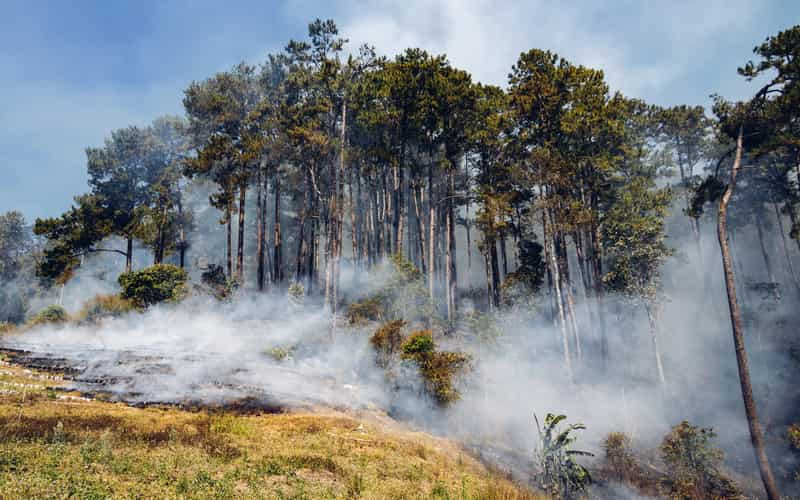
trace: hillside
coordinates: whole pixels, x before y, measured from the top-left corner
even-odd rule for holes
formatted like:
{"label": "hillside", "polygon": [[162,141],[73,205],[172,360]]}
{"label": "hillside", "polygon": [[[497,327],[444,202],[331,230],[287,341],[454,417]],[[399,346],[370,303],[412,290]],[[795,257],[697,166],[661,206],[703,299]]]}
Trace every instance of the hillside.
{"label": "hillside", "polygon": [[324,408],[310,413],[245,414],[228,411],[187,411],[172,407],[135,408],[128,405],[92,400],[58,389],[63,378],[23,368],[4,361],[0,371],[0,489],[2,498],[431,498],[527,499],[540,497],[509,482],[471,458],[451,442],[410,430],[380,415],[348,415]]}

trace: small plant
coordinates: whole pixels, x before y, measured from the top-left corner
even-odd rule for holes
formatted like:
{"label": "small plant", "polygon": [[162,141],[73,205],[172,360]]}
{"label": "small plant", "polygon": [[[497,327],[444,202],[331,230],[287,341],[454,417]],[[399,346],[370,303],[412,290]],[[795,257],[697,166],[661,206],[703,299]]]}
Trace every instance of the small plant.
{"label": "small plant", "polygon": [[285,361],[286,359],[290,357],[292,350],[291,348],[283,348],[279,346],[275,346],[268,351],[268,354],[272,357],[274,361],[279,362]]}
{"label": "small plant", "polygon": [[537,477],[542,488],[554,497],[565,499],[575,498],[586,490],[591,481],[591,477],[587,469],[574,459],[578,456],[594,456],[589,452],[571,449],[572,444],[578,439],[574,436],[574,431],[586,429],[583,424],[571,424],[560,430],[558,425],[566,419],[566,415],[556,415],[548,413],[545,417],[542,427],[534,414],[539,438],[539,448],[536,452],[534,459],[538,469]]}
{"label": "small plant", "polygon": [[165,302],[176,302],[184,298],[187,292],[186,283],[188,276],[185,270],[173,265],[165,264],[156,264],[156,265],[137,271],[125,273],[119,276],[118,280],[122,290],[121,296],[133,302],[137,307],[146,308],[154,304]]}
{"label": "small plant", "polygon": [[13,323],[7,322],[0,322],[0,335],[9,333],[13,332],[16,328],[16,327]]}
{"label": "small plant", "polygon": [[381,296],[375,296],[350,304],[347,313],[347,320],[351,325],[361,324],[367,321],[379,321],[383,319],[383,302]]}
{"label": "small plant", "polygon": [[386,368],[390,365],[393,358],[400,348],[402,341],[402,330],[406,325],[405,320],[394,320],[382,324],[370,338],[370,343],[376,352],[377,356],[376,360],[379,366]]}
{"label": "small plant", "polygon": [[28,326],[35,326],[45,324],[58,324],[65,323],[69,319],[67,311],[61,305],[51,305],[37,313],[28,320]]}
{"label": "small plant", "polygon": [[119,317],[137,309],[131,301],[116,294],[111,295],[98,295],[85,304],[81,311],[77,315],[80,321],[89,322],[96,322],[103,318],[110,317]]}
{"label": "small plant", "polygon": [[661,457],[668,469],[670,494],[683,498],[738,498],[740,495],[736,486],[720,469],[724,454],[712,444],[717,434],[710,428],[699,428],[684,420],[672,429],[664,438],[659,448]]}
{"label": "small plant", "polygon": [[294,282],[289,285],[288,290],[288,296],[290,303],[298,306],[303,304],[305,295],[305,290],[303,284],[299,282]]}

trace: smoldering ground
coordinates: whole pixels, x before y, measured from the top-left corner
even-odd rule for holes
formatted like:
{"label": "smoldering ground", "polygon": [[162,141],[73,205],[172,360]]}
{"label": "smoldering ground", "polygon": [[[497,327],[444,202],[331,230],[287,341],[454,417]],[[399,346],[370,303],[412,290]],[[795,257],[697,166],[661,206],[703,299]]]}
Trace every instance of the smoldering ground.
{"label": "smoldering ground", "polygon": [[[662,271],[666,300],[657,333],[664,359],[666,384],[658,383],[649,326],[640,305],[611,295],[606,302],[609,363],[600,362],[598,330],[584,304],[577,303],[578,323],[583,333],[583,359],[573,359],[575,373],[573,381],[566,374],[558,331],[550,320],[546,295],[528,308],[498,315],[494,319],[498,335],[487,341],[464,326],[451,336],[436,336],[440,348],[466,351],[473,355],[472,370],[460,380],[461,400],[446,410],[438,408],[420,391],[412,369],[402,371],[408,390],[399,390],[376,365],[369,337],[377,325],[350,328],[340,320],[333,331],[330,314],[317,303],[295,304],[281,292],[259,294],[243,291],[236,301],[225,303],[198,294],[179,305],[154,307],[144,313],[103,320],[100,324],[47,326],[3,339],[3,347],[25,350],[35,356],[65,359],[77,372],[72,383],[83,392],[104,391],[125,402],[222,405],[255,400],[264,410],[319,405],[355,410],[387,411],[435,433],[453,437],[490,462],[524,477],[529,474],[537,437],[533,414],[562,413],[588,427],[575,446],[602,455],[602,439],[609,431],[626,431],[641,450],[655,450],[670,427],[685,419],[698,426],[715,428],[730,467],[754,479],[756,473],[739,389],[716,238],[711,221],[704,221],[699,252],[679,217],[672,216],[671,246],[687,249],[670,260]],[[789,306],[796,298],[786,279],[781,284],[783,299],[778,302],[762,295],[757,284],[766,281],[759,250],[746,242],[744,228],[735,248],[740,269],[739,284],[751,306],[760,312],[748,325],[748,344],[759,407],[773,418],[764,424],[772,438],[771,455],[779,470],[795,467],[775,438],[796,409],[797,395],[791,383],[791,351],[778,348],[778,340],[797,323],[797,313]],[[64,294],[70,307],[100,291],[115,290],[99,262],[84,266]],[[391,274],[387,269],[358,277],[345,265],[342,271],[343,294],[352,300],[374,293]]]}

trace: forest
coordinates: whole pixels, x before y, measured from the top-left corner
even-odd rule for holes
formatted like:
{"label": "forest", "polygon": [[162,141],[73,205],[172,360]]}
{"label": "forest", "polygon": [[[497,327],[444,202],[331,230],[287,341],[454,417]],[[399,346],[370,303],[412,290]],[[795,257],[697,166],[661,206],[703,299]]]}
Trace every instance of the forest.
{"label": "forest", "polygon": [[[93,365],[83,347],[101,334],[121,338],[102,346],[122,350],[164,341],[169,323],[183,330],[172,339],[201,344],[235,366],[237,353],[261,351],[266,363],[291,367],[310,380],[273,381],[283,375],[256,368],[247,383],[336,407],[359,406],[343,389],[321,389],[313,377],[331,372],[340,384],[351,373],[389,415],[463,444],[472,454],[530,488],[557,498],[782,498],[800,494],[800,394],[795,379],[800,364],[800,276],[800,25],[765,37],[731,74],[751,83],[751,98],[737,103],[713,94],[713,106],[656,106],[611,90],[602,70],[574,64],[551,51],[534,49],[519,54],[503,88],[478,82],[443,56],[414,47],[387,58],[366,44],[354,51],[333,20],[317,20],[308,25],[308,35],[254,65],[245,62],[186,86],[182,98],[185,114],[110,131],[103,144],[85,147],[88,187],[62,215],[30,221],[18,210],[0,214],[0,346],[37,342],[117,378],[114,363],[104,358]],[[204,400],[194,380],[148,398]],[[135,381],[106,389],[125,401],[155,389]],[[238,340],[263,326],[273,324],[278,340]]]}

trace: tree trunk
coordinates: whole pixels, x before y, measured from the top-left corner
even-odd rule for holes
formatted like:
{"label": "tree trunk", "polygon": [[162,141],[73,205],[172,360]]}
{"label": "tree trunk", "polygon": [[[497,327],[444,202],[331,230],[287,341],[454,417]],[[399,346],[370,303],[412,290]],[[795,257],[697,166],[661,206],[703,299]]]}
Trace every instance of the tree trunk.
{"label": "tree trunk", "polygon": [[659,325],[658,324],[660,315],[657,310],[658,305],[645,303],[644,305],[647,315],[650,328],[654,354],[659,381],[662,387],[666,386],[665,376],[663,366],[658,340]]}
{"label": "tree trunk", "polygon": [[232,200],[229,198],[226,209],[227,227],[226,253],[227,263],[227,274],[228,280],[232,278],[233,265],[232,246]]}
{"label": "tree trunk", "polygon": [[128,236],[127,241],[126,258],[126,262],[125,266],[126,272],[132,272],[133,246],[133,238]]}
{"label": "tree trunk", "polygon": [[260,292],[264,290],[265,276],[265,261],[264,254],[265,246],[264,242],[265,236],[265,211],[266,201],[264,198],[264,192],[262,182],[262,170],[260,167],[257,176],[257,253],[256,257],[257,261],[257,288]]}
{"label": "tree trunk", "polygon": [[434,192],[433,184],[432,161],[428,166],[428,198],[429,213],[428,242],[429,246],[428,259],[428,284],[430,299],[433,304],[434,300],[435,274],[436,267],[435,262],[436,230],[436,207],[433,194]]}
{"label": "tree trunk", "polygon": [[247,185],[244,181],[240,186],[239,201],[238,235],[237,246],[237,281],[243,285],[244,246],[245,228],[246,197]]}
{"label": "tree trunk", "polygon": [[762,218],[756,215],[755,225],[757,229],[757,233],[761,252],[763,257],[768,278],[770,284],[775,284],[776,281],[771,261],[764,237]]}
{"label": "tree trunk", "polygon": [[718,238],[720,246],[731,321],[733,338],[744,406],[755,456],[758,463],[761,477],[769,500],[781,500],[764,446],[762,429],[759,421],[751,383],[747,356],[745,347],[742,317],[736,295],[735,279],[730,250],[728,245],[727,224],[727,211],[729,202],[735,188],[737,175],[741,164],[743,144],[743,126],[739,127],[735,158],[730,177],[730,181],[719,203],[718,218]]}
{"label": "tree trunk", "polygon": [[[561,333],[562,340],[562,344],[565,366],[570,382],[573,382],[573,374],[565,313],[562,299],[560,274],[555,251],[553,225],[552,220],[549,220],[544,228],[545,245],[549,245],[548,250],[551,270],[553,278],[553,288],[555,292],[555,296],[558,314],[558,322]],[[552,216],[546,216],[547,220]]]}
{"label": "tree trunk", "polygon": [[786,235],[781,214],[777,203],[773,203],[775,213],[781,238],[783,248],[788,270],[793,284],[798,291],[800,291],[800,282],[795,272],[786,238]]}
{"label": "tree trunk", "polygon": [[447,201],[446,238],[447,243],[446,256],[446,276],[448,305],[447,310],[448,320],[452,326],[455,319],[457,296],[457,281],[455,229],[454,205],[455,187],[455,165],[451,163],[451,168],[448,173],[449,181],[449,185]]}

